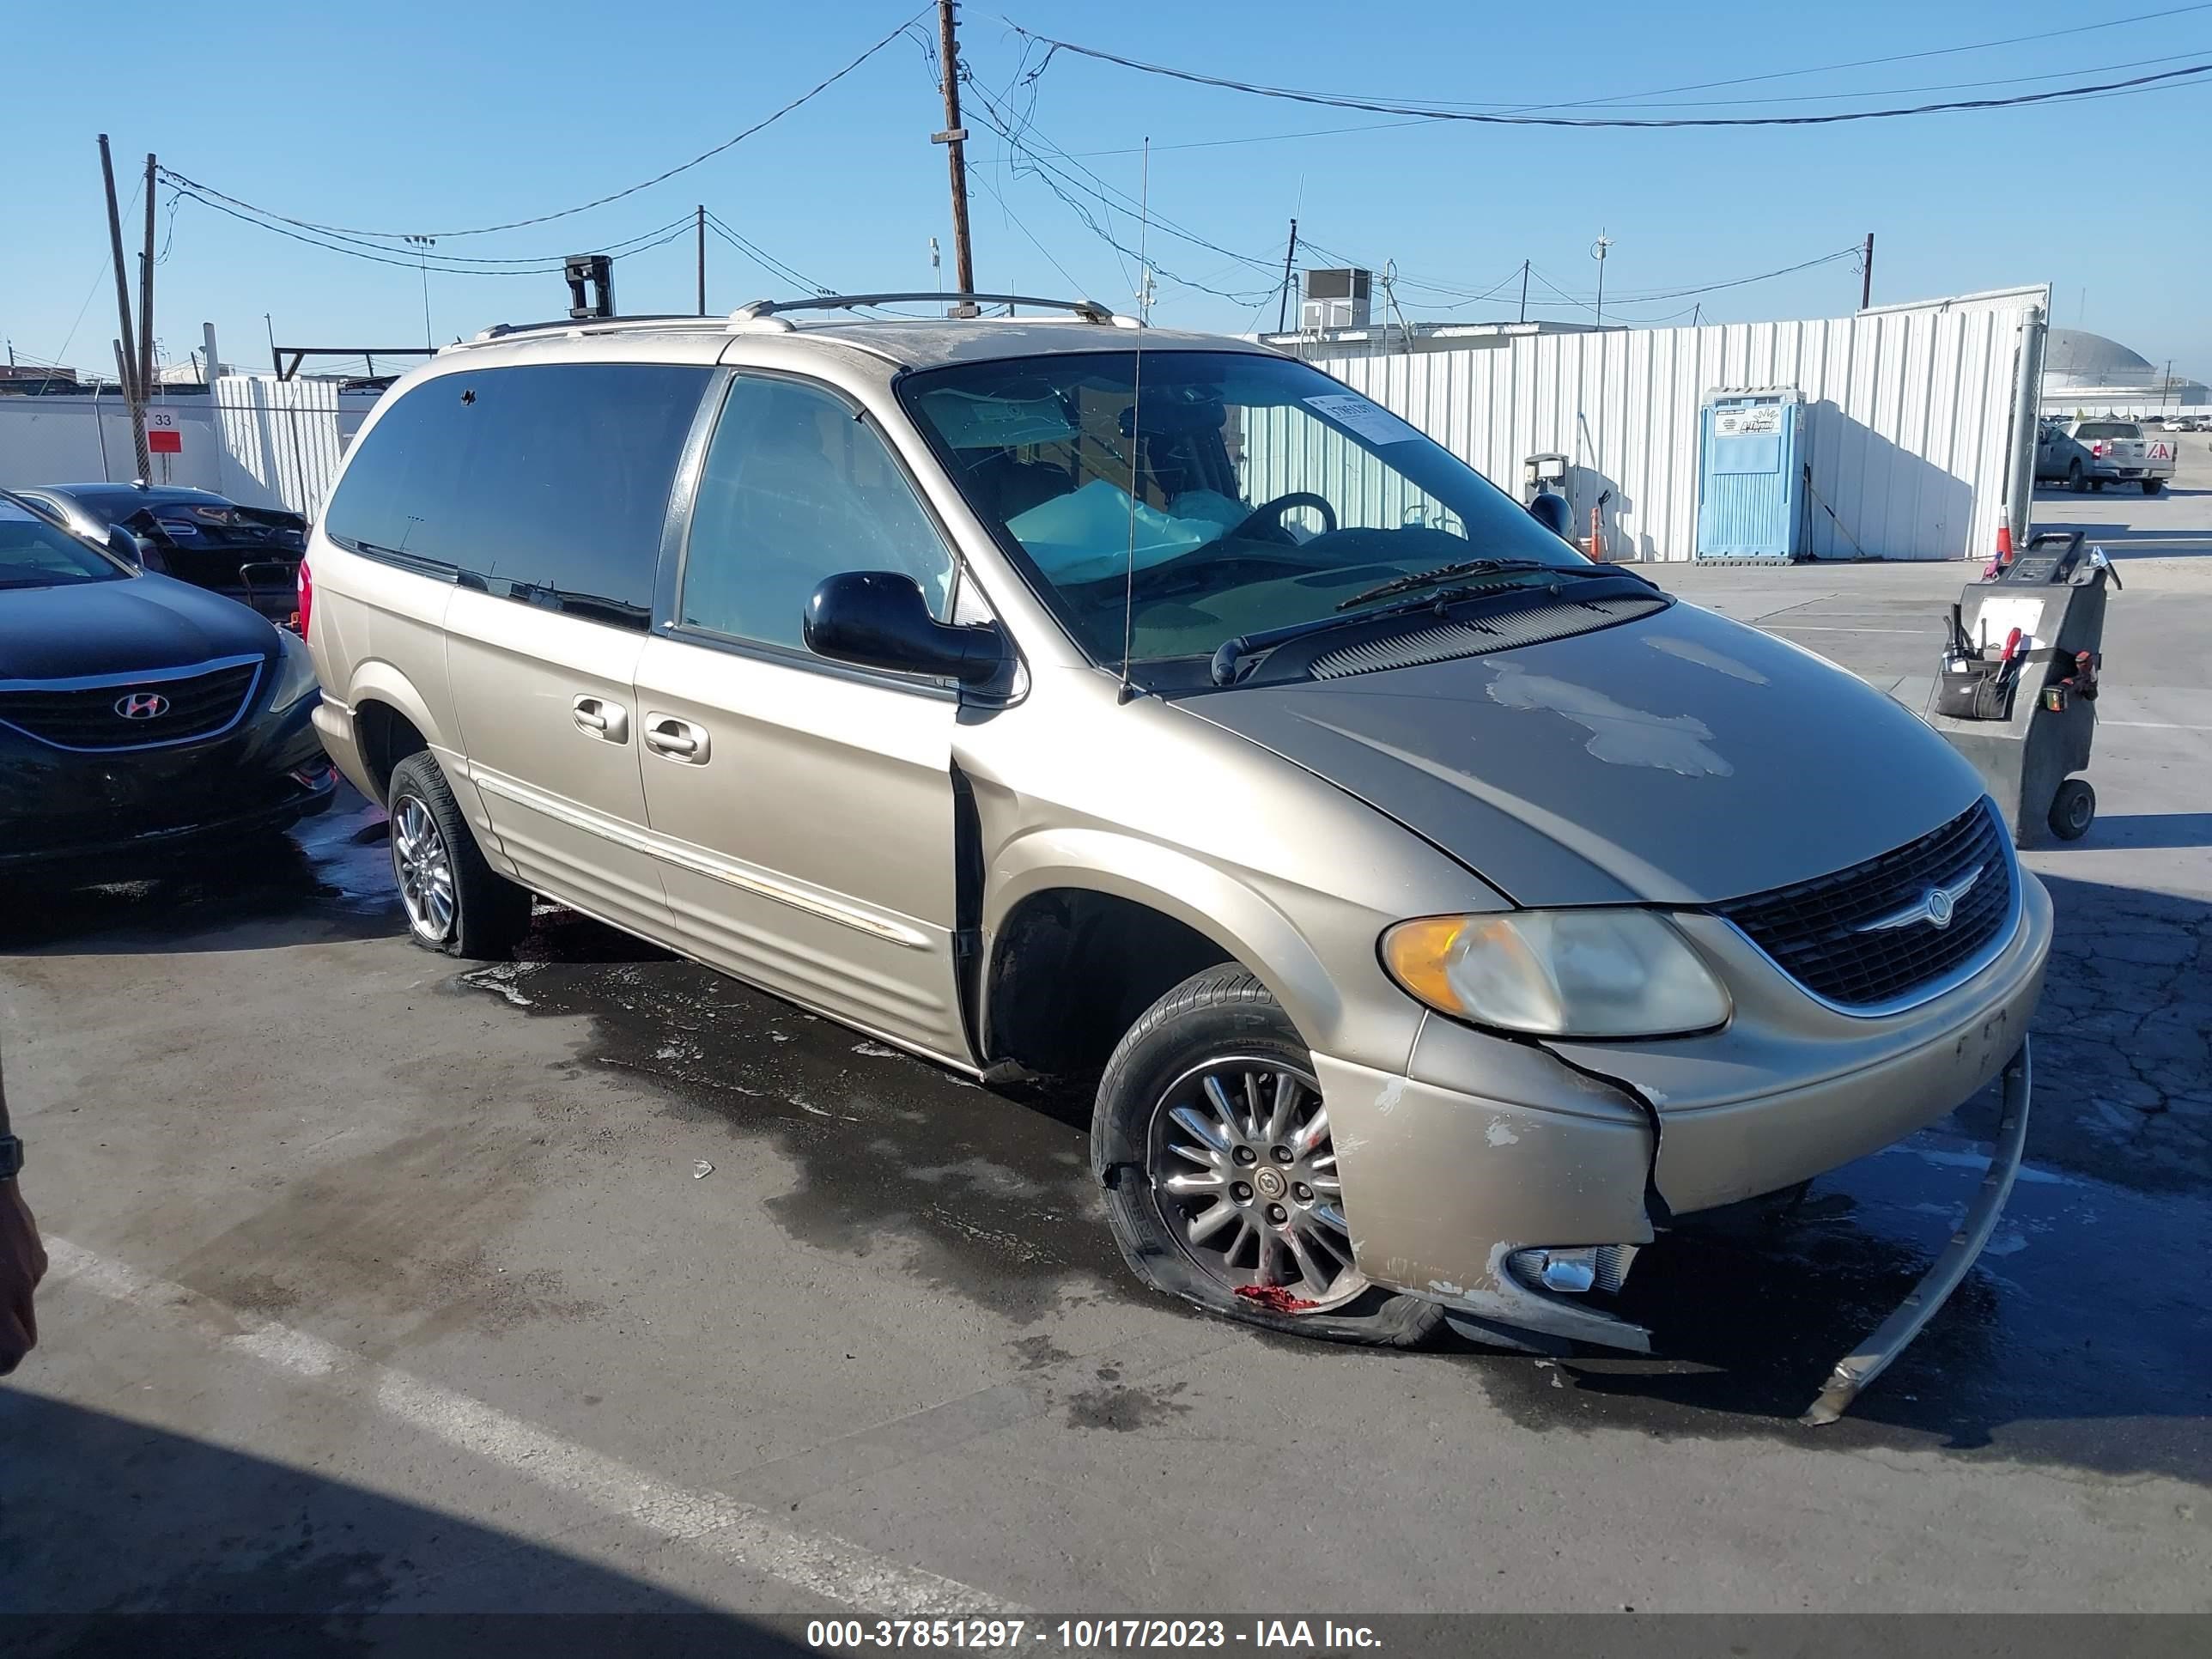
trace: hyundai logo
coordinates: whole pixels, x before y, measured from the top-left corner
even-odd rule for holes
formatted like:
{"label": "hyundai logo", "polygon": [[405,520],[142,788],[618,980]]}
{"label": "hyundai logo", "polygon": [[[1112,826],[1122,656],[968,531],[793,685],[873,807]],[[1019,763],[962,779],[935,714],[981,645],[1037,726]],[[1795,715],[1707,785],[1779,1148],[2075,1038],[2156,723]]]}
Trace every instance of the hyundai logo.
{"label": "hyundai logo", "polygon": [[113,705],[114,712],[125,720],[143,720],[161,717],[167,713],[171,706],[169,700],[156,693],[141,691],[129,694],[118,699]]}

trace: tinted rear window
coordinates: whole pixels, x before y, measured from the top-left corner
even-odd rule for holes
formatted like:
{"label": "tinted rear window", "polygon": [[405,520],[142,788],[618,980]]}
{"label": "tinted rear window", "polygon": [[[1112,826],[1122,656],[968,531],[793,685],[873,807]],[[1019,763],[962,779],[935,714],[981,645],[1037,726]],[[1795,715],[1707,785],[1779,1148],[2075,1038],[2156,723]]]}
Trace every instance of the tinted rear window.
{"label": "tinted rear window", "polygon": [[367,433],[325,514],[325,531],[336,541],[372,556],[423,562],[481,580],[489,591],[615,625],[642,629],[648,624],[662,529],[681,450],[713,370],[705,367],[592,363],[515,366],[445,375],[410,388]]}
{"label": "tinted rear window", "polygon": [[2075,429],[2075,437],[2086,439],[2133,439],[2142,436],[2140,427],[2135,422],[2112,421],[2082,422]]}

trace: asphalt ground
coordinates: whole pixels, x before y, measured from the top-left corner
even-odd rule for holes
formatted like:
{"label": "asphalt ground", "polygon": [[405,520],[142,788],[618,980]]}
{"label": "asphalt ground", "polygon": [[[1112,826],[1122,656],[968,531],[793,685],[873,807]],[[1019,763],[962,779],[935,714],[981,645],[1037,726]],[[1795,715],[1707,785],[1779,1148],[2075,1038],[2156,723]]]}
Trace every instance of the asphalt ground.
{"label": "asphalt ground", "polygon": [[[157,884],[12,896],[0,910],[0,1032],[32,1202],[54,1245],[38,1352],[0,1391],[0,1611],[296,1612],[340,1621],[393,1613],[945,1612],[1365,1613],[1465,1610],[2212,1610],[2212,1328],[2203,1282],[2212,1197],[2212,460],[2191,442],[2172,495],[2040,498],[2039,519],[2094,524],[2127,582],[2112,604],[2094,779],[2101,816],[2084,841],[2025,853],[2057,899],[2060,954],[2035,1025],[2038,1097],[2027,1166],[1993,1246],[1923,1337],[1836,1427],[1797,1425],[1826,1364],[1905,1293],[1975,1188],[1989,1102],[1821,1180],[1793,1206],[1696,1218],[1640,1260],[1628,1294],[1661,1339],[1655,1359],[1352,1352],[1250,1334],[1145,1293],[1120,1268],[1088,1185],[1079,1095],[987,1091],[567,913],[546,908],[515,963],[471,969],[409,945],[391,896],[380,814],[356,799],[248,863]],[[1679,569],[1666,583],[1890,684],[1927,672],[1965,566]]]}

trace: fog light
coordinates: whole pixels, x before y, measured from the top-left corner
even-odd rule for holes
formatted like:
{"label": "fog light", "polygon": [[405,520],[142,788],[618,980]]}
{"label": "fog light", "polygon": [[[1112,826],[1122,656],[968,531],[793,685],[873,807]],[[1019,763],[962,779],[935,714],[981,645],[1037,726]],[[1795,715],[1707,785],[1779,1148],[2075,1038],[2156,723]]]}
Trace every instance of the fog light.
{"label": "fog light", "polygon": [[1627,1244],[1566,1248],[1528,1248],[1513,1252],[1508,1258],[1509,1271],[1528,1286],[1574,1295],[1596,1290],[1611,1293],[1620,1289],[1640,1246]]}

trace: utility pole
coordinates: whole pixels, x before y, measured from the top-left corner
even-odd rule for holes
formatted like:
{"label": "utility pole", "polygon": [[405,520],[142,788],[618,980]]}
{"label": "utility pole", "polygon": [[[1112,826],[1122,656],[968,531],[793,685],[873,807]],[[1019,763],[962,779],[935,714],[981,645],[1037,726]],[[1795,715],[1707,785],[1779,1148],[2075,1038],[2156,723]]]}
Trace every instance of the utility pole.
{"label": "utility pole", "polygon": [[138,380],[142,405],[150,400],[155,382],[155,353],[153,331],[153,306],[156,176],[156,158],[153,153],[147,154],[143,191],[145,205],[141,275],[138,350],[139,354]]}
{"label": "utility pole", "polygon": [[114,275],[118,308],[119,337],[117,343],[117,363],[124,396],[131,419],[137,477],[146,477],[150,471],[145,431],[143,403],[136,387],[135,369],[137,353],[130,301],[127,267],[125,264],[118,207],[108,137],[102,132],[98,138],[111,237],[111,262]]}
{"label": "utility pole", "polygon": [[428,235],[406,234],[403,240],[417,247],[424,315],[426,348],[435,349],[432,334],[430,303],[427,279],[427,252],[435,245],[435,238]]}
{"label": "utility pole", "polygon": [[1531,261],[1524,259],[1521,289],[1519,321],[1525,325],[1528,290]]}
{"label": "utility pole", "polygon": [[706,277],[705,208],[700,204],[696,210],[696,260],[697,273],[696,286],[696,314],[702,317],[707,314]]}
{"label": "utility pole", "polygon": [[[957,289],[963,294],[975,292],[975,286],[964,162],[964,143],[968,134],[961,122],[955,0],[938,0],[941,76],[946,126],[931,139],[947,146]],[[968,301],[961,302],[961,314],[967,314]]]}
{"label": "utility pole", "polygon": [[1286,325],[1287,302],[1292,283],[1293,267],[1297,240],[1297,221],[1295,216],[1289,221],[1289,232],[1281,292],[1279,301],[1278,333],[1284,331]]}
{"label": "utility pole", "polygon": [[1602,328],[1602,299],[1605,262],[1611,243],[1610,238],[1601,232],[1601,236],[1592,244],[1592,256],[1597,262],[1597,286],[1595,312],[1595,327]]}
{"label": "utility pole", "polygon": [[1865,310],[1871,306],[1871,283],[1874,263],[1875,234],[1869,230],[1865,238],[1862,256],[1863,275],[1861,309]]}
{"label": "utility pole", "polygon": [[211,393],[220,374],[216,330],[212,322],[204,322],[204,379]]}

